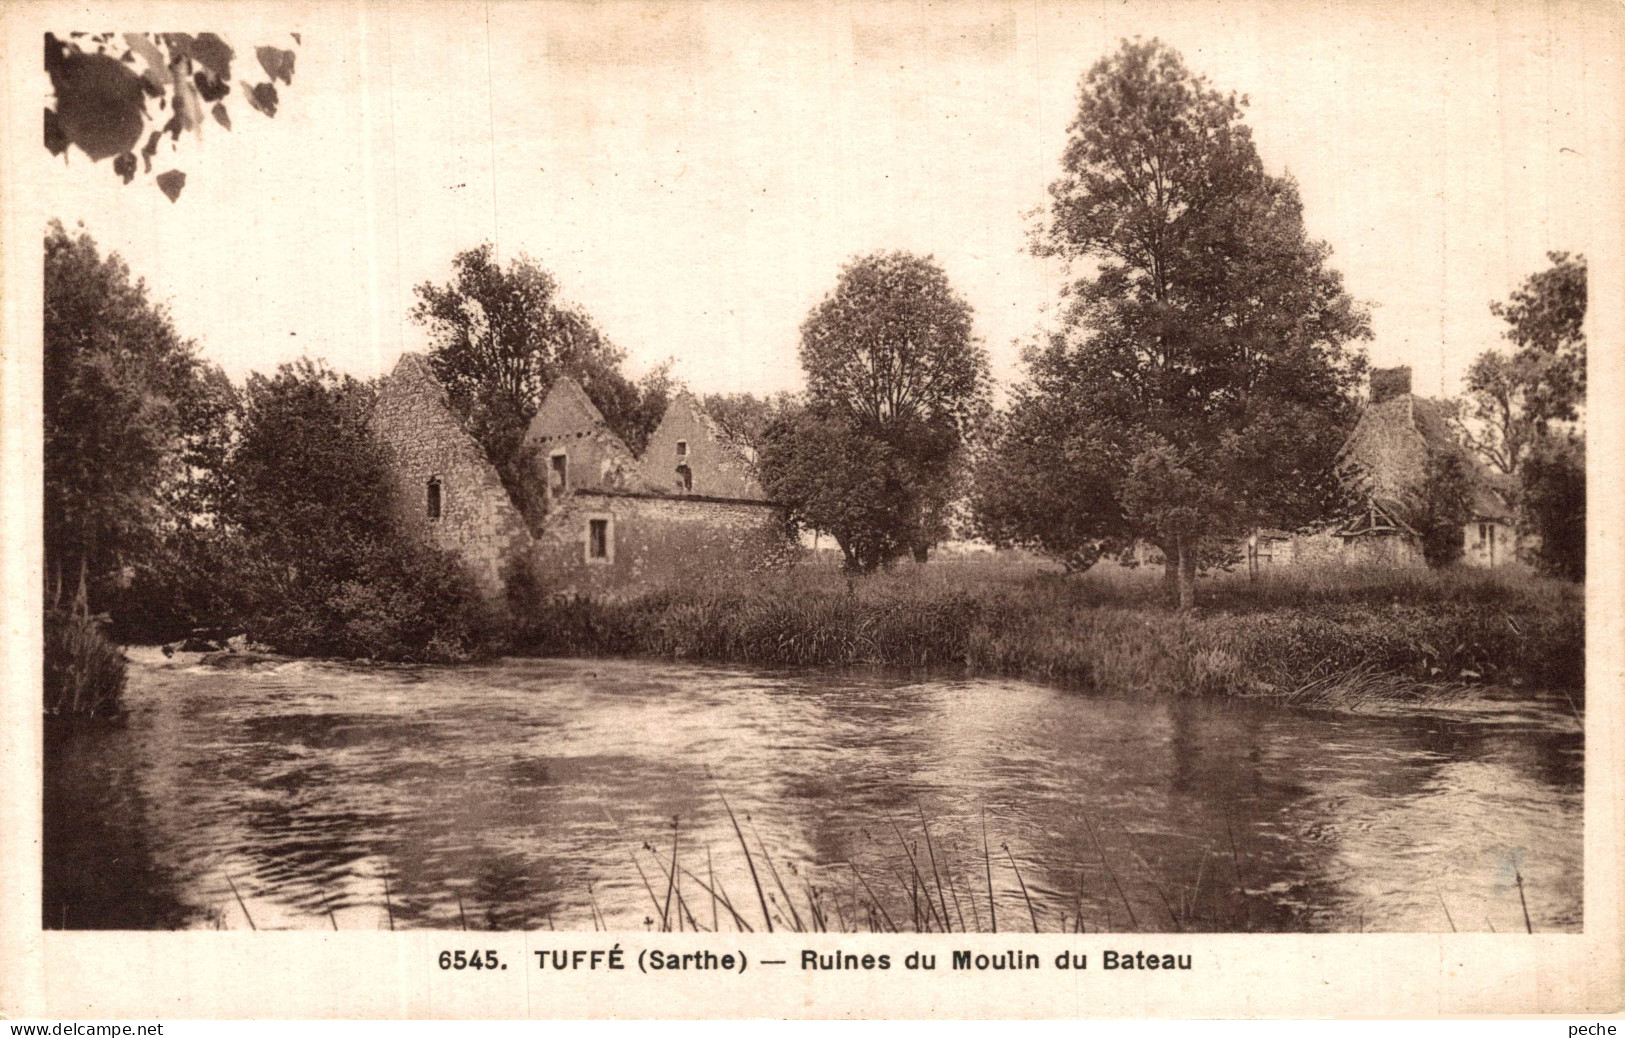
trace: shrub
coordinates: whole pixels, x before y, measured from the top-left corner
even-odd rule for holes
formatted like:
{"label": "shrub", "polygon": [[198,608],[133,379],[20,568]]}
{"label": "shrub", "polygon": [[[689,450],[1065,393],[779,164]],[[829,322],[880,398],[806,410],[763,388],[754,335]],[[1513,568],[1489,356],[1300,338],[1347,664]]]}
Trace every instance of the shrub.
{"label": "shrub", "polygon": [[392,534],[386,523],[378,538],[339,548],[343,564],[315,569],[338,577],[304,582],[271,582],[263,571],[256,577],[261,594],[243,616],[244,631],[251,640],[288,654],[410,662],[460,662],[489,651],[500,639],[499,618],[482,600],[457,558],[443,551]]}
{"label": "shrub", "polygon": [[1584,438],[1577,436],[1562,437],[1553,435],[1539,441],[1524,464],[1521,476],[1524,500],[1532,529],[1540,537],[1535,559],[1546,572],[1570,580],[1585,580],[1586,544],[1586,483]]}

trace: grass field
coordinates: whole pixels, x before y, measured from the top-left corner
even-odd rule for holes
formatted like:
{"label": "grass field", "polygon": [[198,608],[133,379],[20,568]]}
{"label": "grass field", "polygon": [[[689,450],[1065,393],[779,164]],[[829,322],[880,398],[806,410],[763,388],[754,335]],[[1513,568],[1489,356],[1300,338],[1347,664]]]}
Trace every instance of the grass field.
{"label": "grass field", "polygon": [[516,649],[542,654],[651,656],[767,665],[953,667],[1120,693],[1256,696],[1343,706],[1373,699],[1448,696],[1482,681],[1579,692],[1584,683],[1583,589],[1520,571],[1408,571],[1291,567],[1250,580],[1243,572],[1201,578],[1197,609],[1181,615],[1163,605],[1160,569],[1103,568],[1068,577],[1027,559],[999,554],[901,565],[888,572],[855,579],[830,566],[806,565],[784,572],[732,576],[611,601],[557,596],[522,624]]}

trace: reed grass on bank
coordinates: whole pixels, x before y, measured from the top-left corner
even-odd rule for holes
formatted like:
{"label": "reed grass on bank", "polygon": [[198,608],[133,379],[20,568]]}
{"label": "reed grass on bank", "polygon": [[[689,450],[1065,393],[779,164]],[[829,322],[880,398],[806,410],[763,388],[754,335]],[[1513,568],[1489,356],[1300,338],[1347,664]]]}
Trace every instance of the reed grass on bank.
{"label": "reed grass on bank", "polygon": [[915,668],[948,666],[1119,693],[1260,696],[1323,704],[1445,695],[1476,681],[1524,684],[1575,692],[1583,687],[1583,598],[1580,587],[1519,572],[1373,570],[1300,567],[1250,580],[1242,573],[1202,580],[1198,610],[1178,614],[1162,606],[1160,574],[1143,570],[1111,570],[1071,577],[984,561],[906,564],[891,572],[859,579],[816,566],[673,586],[618,600],[555,596],[522,620],[517,649],[541,654],[627,655],[788,666],[886,665]]}
{"label": "reed grass on bank", "polygon": [[44,614],[43,706],[46,716],[62,718],[109,717],[119,712],[126,681],[126,661],[121,649],[105,636],[101,619],[88,614],[81,603],[70,609],[47,609]]}

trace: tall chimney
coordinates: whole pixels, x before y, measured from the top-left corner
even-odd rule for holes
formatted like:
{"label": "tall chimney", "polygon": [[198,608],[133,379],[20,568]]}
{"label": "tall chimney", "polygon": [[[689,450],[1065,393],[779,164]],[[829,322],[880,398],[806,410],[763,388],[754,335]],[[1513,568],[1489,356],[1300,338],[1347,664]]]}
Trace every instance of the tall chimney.
{"label": "tall chimney", "polygon": [[1396,397],[1410,394],[1412,387],[1412,370],[1408,365],[1383,369],[1372,369],[1370,373],[1370,403],[1376,405]]}

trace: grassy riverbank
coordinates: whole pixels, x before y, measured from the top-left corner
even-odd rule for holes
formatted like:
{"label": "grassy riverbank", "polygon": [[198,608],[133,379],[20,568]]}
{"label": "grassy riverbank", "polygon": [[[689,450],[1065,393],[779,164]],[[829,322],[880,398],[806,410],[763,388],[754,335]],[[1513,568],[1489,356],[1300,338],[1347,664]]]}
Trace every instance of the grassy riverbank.
{"label": "grassy riverbank", "polygon": [[646,656],[786,666],[890,665],[907,667],[962,666],[975,673],[999,674],[1124,693],[1260,696],[1345,705],[1373,698],[1443,697],[1480,680],[1579,692],[1584,676],[1583,592],[1579,586],[1518,573],[1453,570],[1443,572],[1294,568],[1248,580],[1243,572],[1202,579],[1197,610],[1179,615],[1161,605],[1160,571],[1110,569],[1069,577],[996,557],[901,566],[893,572],[852,580],[833,568],[805,567],[786,573],[742,575],[657,590],[625,600],[554,599],[520,631],[518,650],[543,654]]}

